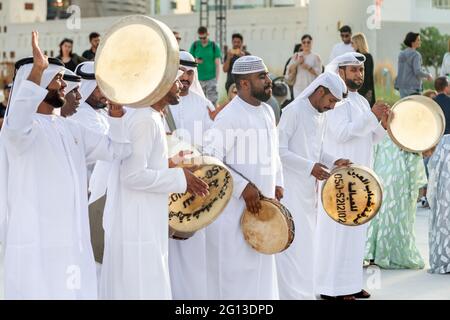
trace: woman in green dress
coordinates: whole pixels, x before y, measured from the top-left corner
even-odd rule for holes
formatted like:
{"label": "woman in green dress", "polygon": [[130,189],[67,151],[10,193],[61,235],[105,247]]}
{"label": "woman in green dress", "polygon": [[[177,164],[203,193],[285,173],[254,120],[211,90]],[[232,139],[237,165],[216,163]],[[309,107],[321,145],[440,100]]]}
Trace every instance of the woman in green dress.
{"label": "woman in green dress", "polygon": [[366,259],[382,268],[395,269],[424,269],[424,261],[416,247],[414,227],[416,212],[416,204],[419,190],[426,182],[425,168],[421,154],[402,151],[387,135],[375,148],[374,170],[380,178],[383,184],[383,203],[377,215],[370,223],[368,231],[368,238],[366,244]]}

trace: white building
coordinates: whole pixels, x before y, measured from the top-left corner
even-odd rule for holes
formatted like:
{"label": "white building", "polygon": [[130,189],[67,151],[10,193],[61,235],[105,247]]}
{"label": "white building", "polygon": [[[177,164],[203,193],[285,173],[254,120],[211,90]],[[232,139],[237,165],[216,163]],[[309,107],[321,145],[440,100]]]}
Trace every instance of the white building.
{"label": "white building", "polygon": [[[314,49],[327,63],[331,48],[336,42],[340,41],[338,27],[347,24],[351,26],[354,32],[363,31],[368,38],[370,49],[376,60],[390,63],[395,68],[401,42],[408,31],[417,31],[421,28],[429,26],[437,26],[442,33],[450,34],[450,0],[292,0],[226,0],[229,9],[227,15],[227,33],[229,37],[235,32],[243,34],[248,51],[264,58],[273,73],[280,74],[288,57],[292,54],[294,44],[299,42],[302,35],[309,32],[314,39]],[[74,39],[74,52],[80,53],[89,47],[88,36],[93,30],[103,34],[117,18],[113,12],[134,8],[136,14],[145,7],[148,12],[160,11],[168,14],[155,16],[173,29],[179,31],[182,37],[181,46],[187,50],[195,39],[199,21],[199,12],[189,12],[198,5],[195,0],[149,0],[135,1],[131,0],[115,1],[100,0],[96,1],[88,1],[78,0],[81,10],[66,20],[45,21],[47,1],[29,0],[0,0],[0,61],[11,61],[31,54],[30,43],[31,30],[36,29],[40,31],[42,48],[52,57],[58,54],[58,44],[62,38],[66,37]],[[93,4],[97,6],[95,10],[103,10],[101,14],[108,17],[87,17],[95,11],[86,7]],[[212,5],[209,22],[213,25],[215,16]],[[210,35],[215,35],[214,27],[210,25]],[[381,6],[377,15],[375,3]],[[251,9],[238,9],[247,6]],[[134,7],[131,3],[140,4]]]}

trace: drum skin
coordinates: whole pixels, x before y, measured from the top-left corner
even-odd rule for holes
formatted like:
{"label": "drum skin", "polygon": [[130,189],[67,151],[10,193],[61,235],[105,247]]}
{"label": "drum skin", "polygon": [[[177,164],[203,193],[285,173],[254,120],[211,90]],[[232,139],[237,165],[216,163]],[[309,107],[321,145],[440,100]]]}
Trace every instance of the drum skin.
{"label": "drum skin", "polygon": [[353,165],[349,167],[343,167],[332,170],[330,177],[323,182],[321,193],[322,204],[325,211],[332,219],[341,224],[348,226],[358,226],[369,222],[378,212],[382,203],[382,185],[378,177],[371,169],[361,166]]}
{"label": "drum skin", "polygon": [[192,163],[181,164],[176,167],[187,167],[194,164],[199,166],[193,173],[209,185],[209,195],[202,197],[194,195],[188,192],[182,194],[174,193],[169,196],[169,225],[171,232],[170,236],[175,239],[179,238],[182,239],[193,235],[197,231],[207,226],[217,219],[228,203],[232,195],[233,187],[233,180],[231,175],[222,162],[215,158],[206,156],[192,158]]}
{"label": "drum skin", "polygon": [[295,237],[295,226],[291,215],[287,208],[278,202],[274,200],[262,197],[261,202],[262,207],[257,215],[254,214],[245,209],[241,218],[241,228],[245,239],[252,248],[261,253],[269,255],[279,253],[289,248]]}
{"label": "drum skin", "polygon": [[403,151],[420,153],[431,149],[438,144],[444,133],[445,129],[445,118],[441,108],[435,101],[425,96],[413,95],[404,98],[398,101],[391,109],[391,114],[388,120],[388,133],[394,143],[396,143]]}
{"label": "drum skin", "polygon": [[114,103],[137,108],[149,106],[162,99],[174,84],[179,66],[179,48],[175,37],[170,29],[162,22],[143,15],[131,15],[121,19],[110,28],[100,43],[95,60],[95,73],[97,84],[106,97]]}

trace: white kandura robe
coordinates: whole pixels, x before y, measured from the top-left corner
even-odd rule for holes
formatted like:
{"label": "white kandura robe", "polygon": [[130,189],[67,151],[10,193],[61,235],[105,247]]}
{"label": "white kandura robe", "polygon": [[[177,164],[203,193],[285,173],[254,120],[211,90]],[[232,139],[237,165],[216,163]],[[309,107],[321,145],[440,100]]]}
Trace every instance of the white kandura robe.
{"label": "white kandura robe", "polygon": [[184,193],[187,186],[183,170],[179,168],[168,169],[168,155],[166,135],[160,113],[149,107],[128,111],[125,119],[133,149],[132,155],[124,160],[114,162],[108,183],[107,200],[104,216],[105,242],[105,248],[100,285],[100,299],[171,299],[171,293],[168,262],[168,198],[171,192]]}
{"label": "white kandura robe", "polygon": [[[240,220],[245,207],[245,202],[241,195],[248,182],[231,170],[234,182],[233,187],[233,195],[220,217],[206,229],[207,269],[208,299],[278,299],[278,290],[275,260],[275,256],[258,253],[247,244],[241,231]],[[237,96],[229,104],[225,109],[220,112],[214,122],[211,132],[210,141],[205,148],[205,153],[214,155],[221,160],[225,158],[227,163],[254,183],[265,197],[274,198],[275,187],[283,185],[282,169],[278,151],[278,136],[275,124],[275,116],[270,106],[264,103],[257,107],[250,105]],[[249,138],[258,136],[257,140]]]}
{"label": "white kandura robe", "polygon": [[318,189],[318,182],[315,177],[311,175],[312,170],[315,163],[322,163],[331,169],[336,158],[322,151],[322,147],[326,122],[326,113],[320,113],[313,107],[308,98],[296,99],[284,109],[278,128],[280,143],[280,156],[282,163],[285,188],[282,202],[290,211],[293,217],[295,225],[295,239],[289,248],[276,256],[279,290],[281,300],[315,299],[314,290],[314,236],[317,218]]}
{"label": "white kandura robe", "polygon": [[[357,293],[363,289],[363,264],[366,235],[368,224],[360,226],[344,226],[331,219],[323,210],[323,206],[319,204],[318,222],[316,233],[316,259],[315,263],[316,281],[316,293],[332,296],[336,296]],[[372,112],[366,99],[358,93],[349,91],[348,98],[336,105],[334,110],[327,112],[327,127],[324,142],[324,152],[332,154],[339,158],[349,159],[356,165],[360,165],[372,168],[373,162],[373,148],[384,136],[386,132]]]}
{"label": "white kandura robe", "polygon": [[[192,299],[196,300],[208,298],[206,292],[207,287],[206,280],[206,250],[205,229],[197,231],[190,239],[180,241],[180,240],[169,239],[169,262],[172,292],[173,298],[178,300]],[[209,116],[208,105],[212,105],[210,101],[193,92],[191,90],[187,96],[182,96],[178,105],[169,105],[177,129],[175,133],[179,138],[192,145],[199,146],[203,146],[203,138],[204,132],[210,128],[213,123]]]}
{"label": "white kandura robe", "polygon": [[[100,133],[104,133],[108,131],[109,125],[107,119],[107,113],[103,110],[94,110],[87,102],[83,101],[77,109],[77,112],[69,118],[73,120],[88,129]],[[88,189],[90,193],[89,202],[90,204],[94,202],[104,195],[106,191],[107,178],[111,167],[110,163],[102,161],[98,161],[95,163],[88,163]]]}
{"label": "white kandura robe", "polygon": [[97,299],[97,292],[95,263],[90,241],[87,200],[86,163],[98,159],[113,161],[114,158],[127,156],[131,151],[131,145],[127,146],[121,120],[110,118],[110,135],[114,142],[106,136],[87,130],[73,121],[53,115],[36,114],[37,107],[49,92],[29,81],[23,81],[17,89],[17,97],[11,105],[7,119],[2,129],[2,136],[8,169],[7,201],[4,213],[6,241],[4,245],[5,299]]}

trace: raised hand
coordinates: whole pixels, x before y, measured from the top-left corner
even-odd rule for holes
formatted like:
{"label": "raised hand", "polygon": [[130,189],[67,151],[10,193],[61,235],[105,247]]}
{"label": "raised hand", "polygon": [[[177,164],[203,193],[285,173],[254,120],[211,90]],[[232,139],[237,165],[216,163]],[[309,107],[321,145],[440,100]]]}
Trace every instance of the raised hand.
{"label": "raised hand", "polygon": [[109,113],[110,116],[112,117],[119,118],[123,116],[125,112],[122,105],[116,104],[108,100],[107,102]]}
{"label": "raised hand", "polygon": [[33,62],[33,66],[41,70],[45,70],[49,65],[48,58],[47,56],[43,54],[39,46],[38,39],[39,41],[39,35],[37,31],[32,31],[32,42]]}

